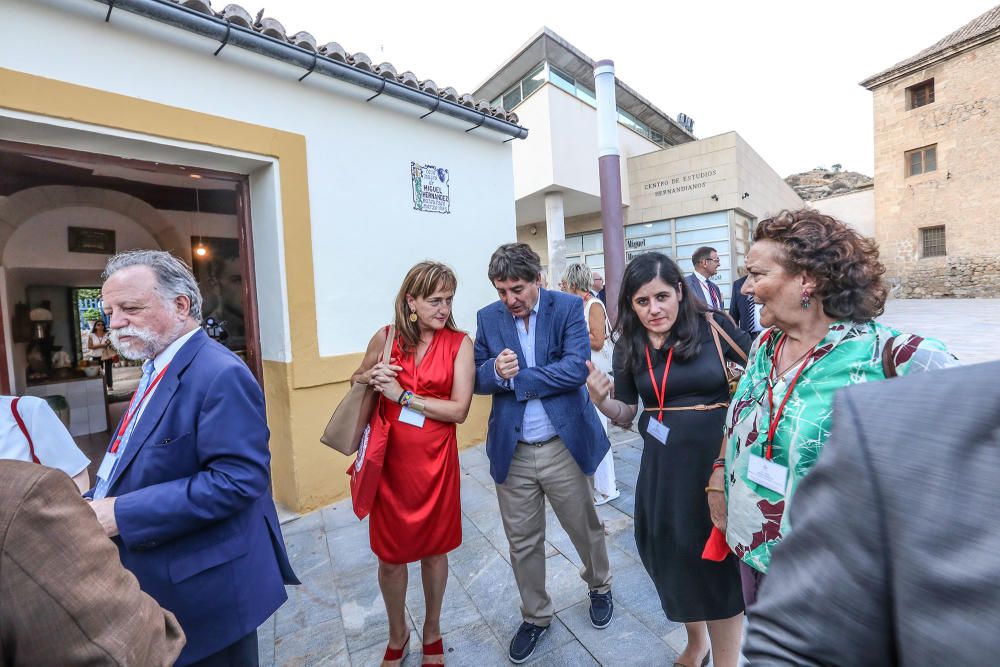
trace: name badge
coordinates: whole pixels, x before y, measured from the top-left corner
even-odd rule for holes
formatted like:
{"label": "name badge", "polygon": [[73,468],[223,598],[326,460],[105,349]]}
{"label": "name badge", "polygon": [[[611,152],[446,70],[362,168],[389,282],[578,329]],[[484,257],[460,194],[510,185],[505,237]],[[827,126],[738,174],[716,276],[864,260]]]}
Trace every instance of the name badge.
{"label": "name badge", "polygon": [[647,432],[660,443],[665,445],[670,431],[669,427],[660,422],[655,418],[651,417],[648,421],[647,426]]}
{"label": "name badge", "polygon": [[110,452],[107,452],[101,464],[97,473],[97,477],[106,481],[110,480],[110,477],[113,471],[115,463],[117,459],[117,455]]}
{"label": "name badge", "polygon": [[399,421],[413,426],[417,428],[423,428],[425,420],[425,415],[417,412],[407,407],[402,407],[399,417]]}
{"label": "name badge", "polygon": [[788,471],[787,467],[751,453],[749,460],[748,471],[748,479],[770,490],[783,496],[786,492]]}

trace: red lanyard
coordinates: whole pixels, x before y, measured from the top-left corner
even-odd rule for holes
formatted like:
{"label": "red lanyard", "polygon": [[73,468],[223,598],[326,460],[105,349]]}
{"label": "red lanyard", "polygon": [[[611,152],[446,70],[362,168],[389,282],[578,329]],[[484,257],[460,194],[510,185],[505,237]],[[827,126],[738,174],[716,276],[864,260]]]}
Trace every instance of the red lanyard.
{"label": "red lanyard", "polygon": [[662,424],[665,399],[665,388],[672,360],[673,352],[673,346],[669,350],[662,381],[660,388],[658,389],[649,350],[647,345],[645,350],[649,372],[652,383],[652,388],[659,405],[658,419]]}
{"label": "red lanyard", "polygon": [[130,423],[136,415],[145,400],[165,374],[169,366],[169,364],[160,371],[147,388],[133,410],[133,405],[137,394],[134,394],[130,402],[129,407],[114,440],[109,449],[112,454],[116,454],[118,450],[120,443]]}
{"label": "red lanyard", "polygon": [[784,398],[776,411],[774,410],[773,391],[773,385],[777,380],[776,364],[783,344],[787,338],[783,336],[776,345],[772,358],[772,365],[769,373],[767,387],[769,410],[771,419],[767,435],[766,459],[771,461],[773,454],[773,439],[781,419],[786,404],[790,397],[799,378],[812,357],[816,347],[815,345],[806,356],[789,385]]}

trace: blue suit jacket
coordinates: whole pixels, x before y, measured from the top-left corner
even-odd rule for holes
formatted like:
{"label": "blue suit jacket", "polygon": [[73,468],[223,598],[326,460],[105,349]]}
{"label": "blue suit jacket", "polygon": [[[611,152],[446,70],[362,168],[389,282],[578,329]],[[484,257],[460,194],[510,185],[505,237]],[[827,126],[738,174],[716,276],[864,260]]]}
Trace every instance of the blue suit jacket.
{"label": "blue suit jacket", "polygon": [[[583,306],[580,297],[541,289],[539,298],[535,337],[535,366],[528,369],[519,341],[513,317],[503,303],[498,301],[480,310],[477,315],[477,330],[475,343],[476,393],[494,395],[489,421],[487,447],[492,477],[498,483],[504,483],[519,438],[526,401],[539,398],[547,415],[563,442],[585,474],[592,475],[611,446],[584,385],[588,372],[585,362],[591,358],[588,332],[583,316]],[[494,367],[495,359],[506,347],[517,353],[520,369],[512,384],[512,389],[505,389],[496,383]]]}
{"label": "blue suit jacket", "polygon": [[[708,303],[705,298],[698,276],[693,273],[685,276],[686,287],[690,293],[707,305],[714,308],[714,304]],[[722,295],[721,290],[713,281],[708,280],[709,290],[714,291],[720,303],[719,309],[722,309],[722,304],[724,304],[724,299]]]}
{"label": "blue suit jacket", "polygon": [[743,295],[739,292],[746,280],[745,276],[738,279],[733,285],[732,297],[729,312],[731,316],[741,329],[749,334],[754,335],[754,302],[752,297]]}
{"label": "blue suit jacket", "polygon": [[180,348],[142,414],[110,482],[108,495],[117,497],[115,512],[120,534],[115,538],[123,565],[136,576],[143,590],[176,616],[188,639],[176,665],[186,665],[220,650],[255,630],[287,599],[283,583],[298,584],[288,560],[270,490],[268,432],[262,391],[244,362],[199,330]]}

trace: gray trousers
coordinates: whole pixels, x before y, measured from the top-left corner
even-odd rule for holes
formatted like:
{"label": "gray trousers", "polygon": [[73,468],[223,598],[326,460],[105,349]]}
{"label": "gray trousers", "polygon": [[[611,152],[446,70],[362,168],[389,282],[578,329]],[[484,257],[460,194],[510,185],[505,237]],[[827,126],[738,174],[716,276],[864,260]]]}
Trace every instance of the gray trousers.
{"label": "gray trousers", "polygon": [[581,577],[589,588],[604,594],[610,590],[611,575],[603,525],[597,514],[593,499],[593,478],[585,475],[559,438],[542,446],[518,443],[505,483],[496,485],[501,517],[510,549],[511,564],[522,601],[521,608],[523,620],[541,626],[549,626],[554,615],[554,608],[545,588],[546,569],[545,548],[545,497],[549,501],[559,521],[571,540],[582,562]]}

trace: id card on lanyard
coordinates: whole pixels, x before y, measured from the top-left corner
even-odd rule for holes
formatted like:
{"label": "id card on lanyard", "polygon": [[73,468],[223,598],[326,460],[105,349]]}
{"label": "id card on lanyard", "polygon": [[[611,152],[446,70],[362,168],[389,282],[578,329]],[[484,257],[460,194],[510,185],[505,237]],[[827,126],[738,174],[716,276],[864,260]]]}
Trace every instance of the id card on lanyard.
{"label": "id card on lanyard", "polygon": [[119,457],[119,450],[121,442],[145,401],[169,368],[169,363],[154,378],[137,402],[138,393],[134,394],[120,426],[116,432],[114,440],[112,441],[97,473],[98,478],[109,481]]}
{"label": "id card on lanyard", "polygon": [[670,428],[662,423],[665,400],[665,388],[671,365],[673,353],[673,347],[669,349],[662,381],[658,388],[648,347],[648,344],[645,349],[648,368],[652,384],[652,388],[657,401],[659,409],[656,419],[650,418],[647,423],[647,433],[663,445],[665,445],[669,436]]}
{"label": "id card on lanyard", "polygon": [[807,354],[789,384],[784,397],[776,411],[774,406],[773,387],[777,380],[776,362],[780,355],[781,347],[787,338],[783,337],[776,344],[768,377],[767,389],[770,423],[768,430],[764,457],[751,453],[749,457],[747,475],[750,480],[774,492],[784,496],[787,490],[788,468],[773,461],[773,441],[786,405],[798,381],[813,355],[816,346]]}

